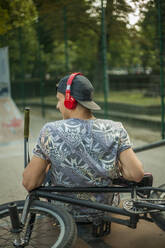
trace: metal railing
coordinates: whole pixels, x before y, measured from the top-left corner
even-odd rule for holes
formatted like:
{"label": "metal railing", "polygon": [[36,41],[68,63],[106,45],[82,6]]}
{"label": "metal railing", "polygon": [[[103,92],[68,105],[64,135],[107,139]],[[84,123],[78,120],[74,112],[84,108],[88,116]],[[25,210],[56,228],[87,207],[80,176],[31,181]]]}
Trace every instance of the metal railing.
{"label": "metal railing", "polygon": [[138,153],[136,152],[140,152],[155,148],[165,145],[165,139],[162,140],[157,142],[156,142],[146,145],[138,147],[133,149],[134,151],[134,152]]}

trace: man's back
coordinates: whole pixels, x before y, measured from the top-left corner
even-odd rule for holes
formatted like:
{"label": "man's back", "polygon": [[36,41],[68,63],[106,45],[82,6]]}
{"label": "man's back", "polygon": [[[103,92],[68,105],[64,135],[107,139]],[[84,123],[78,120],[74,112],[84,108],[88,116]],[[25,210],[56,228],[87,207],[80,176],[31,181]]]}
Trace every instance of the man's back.
{"label": "man's back", "polygon": [[56,185],[75,186],[106,186],[112,183],[110,179],[118,177],[118,171],[117,162],[119,153],[124,150],[130,147],[130,142],[127,134],[121,123],[115,122],[108,120],[94,119],[90,120],[70,119],[69,119],[47,123],[40,132],[40,136],[38,140],[37,145],[34,149],[34,153],[35,155],[50,161],[52,165],[52,183]]}

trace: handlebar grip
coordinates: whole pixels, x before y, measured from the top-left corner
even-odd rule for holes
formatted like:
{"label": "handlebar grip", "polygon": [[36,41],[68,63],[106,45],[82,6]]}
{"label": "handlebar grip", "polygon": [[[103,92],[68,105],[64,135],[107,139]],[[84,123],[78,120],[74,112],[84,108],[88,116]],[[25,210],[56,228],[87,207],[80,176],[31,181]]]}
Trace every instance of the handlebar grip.
{"label": "handlebar grip", "polygon": [[27,106],[24,110],[24,138],[27,138],[28,140],[29,136],[29,130],[30,116],[30,108],[28,107]]}

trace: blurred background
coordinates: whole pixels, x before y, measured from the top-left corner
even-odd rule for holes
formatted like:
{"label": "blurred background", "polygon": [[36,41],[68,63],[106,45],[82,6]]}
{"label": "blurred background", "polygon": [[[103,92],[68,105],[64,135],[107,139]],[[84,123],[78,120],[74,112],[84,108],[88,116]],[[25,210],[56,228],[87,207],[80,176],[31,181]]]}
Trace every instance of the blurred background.
{"label": "blurred background", "polygon": [[[164,152],[165,136],[165,126],[164,99],[165,89],[164,85],[165,35],[165,0],[11,0],[0,0],[0,166],[1,170],[0,179],[0,203],[15,200],[24,199],[27,193],[22,186],[22,174],[25,164],[25,140],[23,133],[24,126],[23,117],[23,111],[26,106],[31,108],[29,144],[30,158],[40,130],[45,122],[60,119],[61,115],[56,110],[56,85],[60,78],[72,72],[81,72],[90,79],[95,88],[94,100],[102,106],[102,110],[94,114],[98,117],[122,121],[130,136],[133,147],[138,148],[138,157],[143,163],[145,172],[152,172],[154,179],[154,185],[157,186],[164,183],[165,168],[164,164],[165,158]],[[113,235],[110,242],[112,246],[119,247],[116,242],[122,241],[122,247],[164,247],[164,234],[153,224],[148,225],[141,221],[139,229],[130,231],[125,227],[113,225]]]}
{"label": "blurred background", "polygon": [[27,105],[38,110],[44,119],[49,111],[55,111],[56,101],[56,84],[60,78],[69,73],[81,71],[86,76],[90,79],[95,88],[95,100],[102,106],[102,110],[96,115],[106,118],[122,121],[138,127],[145,127],[159,132],[159,137],[164,139],[164,95],[165,91],[164,86],[164,64],[165,52],[164,48],[165,40],[165,1],[161,0],[88,0],[53,0],[4,0],[0,2],[0,48],[8,47],[8,51],[10,70],[11,95],[17,105],[22,111]]}

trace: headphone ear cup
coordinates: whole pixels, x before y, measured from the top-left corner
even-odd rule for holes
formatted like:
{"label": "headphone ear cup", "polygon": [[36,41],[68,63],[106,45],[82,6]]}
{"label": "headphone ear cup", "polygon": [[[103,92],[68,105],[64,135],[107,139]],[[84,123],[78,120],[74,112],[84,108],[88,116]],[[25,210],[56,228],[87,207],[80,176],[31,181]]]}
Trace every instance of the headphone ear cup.
{"label": "headphone ear cup", "polygon": [[71,96],[70,95],[69,99],[65,99],[64,102],[64,106],[69,109],[73,109],[76,108],[77,104],[77,101]]}

